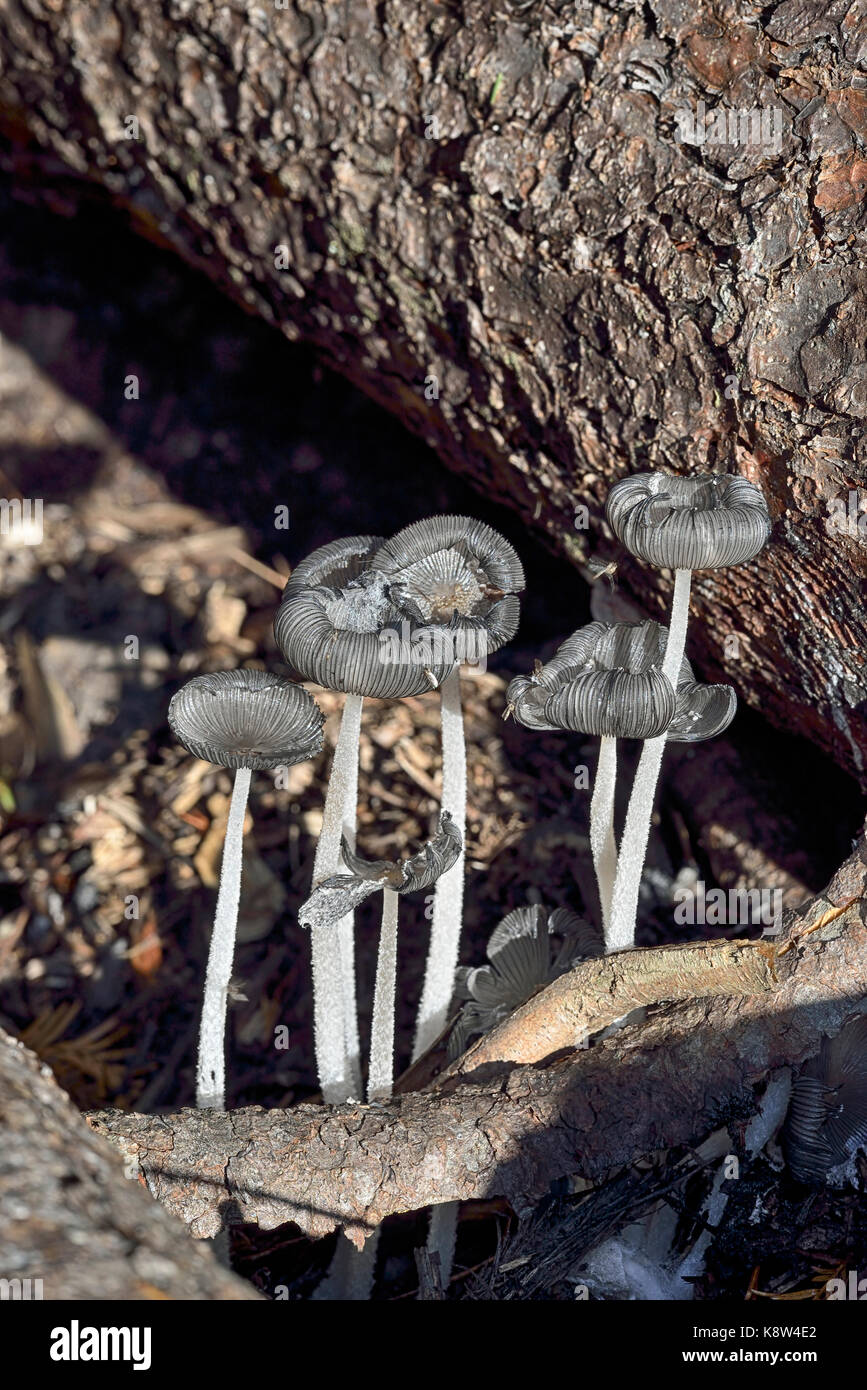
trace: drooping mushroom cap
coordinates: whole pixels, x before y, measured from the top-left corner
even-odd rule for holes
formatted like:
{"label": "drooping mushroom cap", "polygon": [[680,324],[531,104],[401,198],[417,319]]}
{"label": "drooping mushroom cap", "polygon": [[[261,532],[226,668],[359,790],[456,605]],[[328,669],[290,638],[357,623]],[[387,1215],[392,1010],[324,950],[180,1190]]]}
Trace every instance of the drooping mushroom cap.
{"label": "drooping mushroom cap", "polygon": [[385,575],[371,570],[371,561],[382,541],[380,537],[358,536],[338,540],[316,550],[296,567],[284,590],[274,625],[276,642],[286,662],[305,678],[332,690],[361,695],[394,698],[417,695],[440,685],[453,668],[454,660],[436,660],[438,654],[413,641],[421,625],[391,602]]}
{"label": "drooping mushroom cap", "polygon": [[378,548],[371,562],[374,571],[387,577],[390,597],[403,610],[426,624],[450,631],[457,661],[493,652],[515,636],[521,609],[517,595],[525,586],[523,567],[513,547],[493,528],[470,517],[445,515],[429,517],[404,528]]}
{"label": "drooping mushroom cap", "polygon": [[517,677],[508,686],[507,699],[514,708],[515,718],[527,727],[541,730],[564,729],[600,736],[646,739],[666,733],[671,742],[696,742],[719,734],[733,719],[737,700],[731,686],[698,684],[688,661],[683,659],[676,693],[662,671],[668,630],[649,620],[640,624],[592,622],[567,638],[551,660],[530,677]]}
{"label": "drooping mushroom cap", "polygon": [[596,621],[580,629],[564,641],[551,660],[530,677],[517,677],[508,686],[507,697],[516,719],[527,727],[541,730],[566,729],[601,736],[644,739],[658,736],[670,726],[676,711],[675,692],[663,672],[656,638],[649,624],[607,624]]}
{"label": "drooping mushroom cap", "polygon": [[456,863],[463,845],[462,837],[449,813],[444,811],[441,815],[439,833],[417,853],[403,861],[369,861],[350,849],[344,836],[340,853],[350,873],[330,876],[318,884],[299,910],[298,921],[304,927],[333,926],[374,893],[389,888],[399,894],[406,894],[432,885]]}
{"label": "drooping mushroom cap", "polygon": [[323,714],[309,693],[296,683],[267,671],[238,669],[202,675],[191,679],[171,698],[167,720],[176,739],[195,756],[228,768],[267,769],[291,765],[312,758],[321,751]]}
{"label": "drooping mushroom cap", "polygon": [[681,477],[660,473],[643,473],[621,480],[609,491],[605,515],[622,544],[635,556],[656,566],[677,569],[711,569],[746,563],[762,549],[770,534],[771,524],[763,494],[756,486],[738,475],[709,474]]}

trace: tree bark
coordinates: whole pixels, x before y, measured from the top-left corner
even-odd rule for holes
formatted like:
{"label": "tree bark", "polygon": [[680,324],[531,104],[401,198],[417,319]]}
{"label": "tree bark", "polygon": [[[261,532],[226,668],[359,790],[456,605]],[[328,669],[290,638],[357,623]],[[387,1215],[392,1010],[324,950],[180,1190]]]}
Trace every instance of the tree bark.
{"label": "tree bark", "polygon": [[[447,1201],[506,1196],[519,1211],[541,1198],[555,1179],[572,1175],[601,1184],[615,1169],[661,1149],[698,1144],[719,1125],[745,1119],[756,1110],[758,1092],[769,1075],[817,1053],[822,1033],[834,1034],[867,993],[867,849],[863,840],[822,896],[800,915],[790,914],[784,936],[777,941],[700,943],[624,954],[580,965],[531,1000],[431,1082],[427,1091],[401,1095],[386,1104],[327,1108],[305,1105],[286,1111],[183,1112],[158,1116],[102,1111],[89,1123],[140,1167],[151,1193],[199,1235],[215,1234],[230,1203],[241,1219],[272,1227],[291,1220],[310,1236],[322,1236],[340,1224],[357,1244],[389,1215]],[[582,1049],[587,1037],[634,1007],[659,1002],[646,1018]]]}
{"label": "tree bark", "polygon": [[[764,489],[775,525],[772,543],[751,566],[696,576],[691,644],[696,659],[779,725],[809,736],[867,784],[867,617],[861,593],[867,560],[867,521],[856,512],[867,484],[864,235],[867,32],[859,0],[787,0],[773,7],[664,0],[608,6],[504,0],[412,5],[403,0],[348,0],[339,5],[171,0],[161,7],[117,0],[8,0],[0,17],[2,123],[29,168],[58,180],[58,157],[75,183],[101,186],[151,236],[170,246],[291,338],[306,337],[336,366],[403,419],[489,496],[508,502],[580,568],[598,544],[614,553],[602,508],[613,479],[646,468],[738,470]],[[622,583],[662,616],[671,580],[625,558]],[[763,112],[766,124],[744,145],[737,119],[717,144],[719,112]],[[694,123],[702,104],[718,118],[714,138]]]}
{"label": "tree bark", "polygon": [[0,1030],[0,1209],[0,1278],[23,1283],[2,1296],[67,1300],[228,1300],[258,1298],[251,1286],[222,1267],[209,1248],[195,1245],[182,1225],[150,1200],[134,1164],[128,1177],[115,1154],[93,1134],[47,1068],[21,1044]]}

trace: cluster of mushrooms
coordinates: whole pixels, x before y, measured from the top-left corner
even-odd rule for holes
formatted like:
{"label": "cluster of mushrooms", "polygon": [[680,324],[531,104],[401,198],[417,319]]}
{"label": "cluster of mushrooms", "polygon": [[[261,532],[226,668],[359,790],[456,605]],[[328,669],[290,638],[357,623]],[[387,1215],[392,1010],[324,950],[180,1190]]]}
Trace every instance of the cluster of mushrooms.
{"label": "cluster of mushrooms", "polygon": [[[706,740],[726,728],[735,713],[735,692],[728,686],[698,684],[684,655],[692,571],[748,563],[771,534],[762,492],[740,476],[708,474],[682,478],[658,472],[631,476],[611,488],[606,516],[620,543],[644,562],[675,571],[671,623],[591,623],[567,637],[550,661],[508,685],[506,713],[531,730],[570,730],[600,738],[600,750],[591,804],[591,848],[599,892],[601,934],[568,910],[520,909],[507,915],[490,940],[486,967],[458,971],[464,878],[466,760],[459,678],[460,664],[496,651],[517,632],[524,569],[512,546],[492,527],[464,516],[435,516],[412,524],[390,538],[355,536],[323,546],[297,565],[288,581],[275,620],[275,640],[286,663],[304,680],[346,695],[326,796],[309,897],[297,915],[311,936],[316,1061],[323,1099],[335,1105],[363,1095],[354,962],[354,908],[376,891],[383,895],[367,1087],[368,1101],[392,1094],[398,908],[400,895],[435,885],[431,935],[412,1058],[426,1051],[446,1028],[454,996],[466,1001],[451,1034],[452,1056],[573,961],[597,952],[600,934],[607,952],[631,948],[654,797],[666,742]],[[225,1102],[225,1027],[240,894],[244,818],[252,771],[287,766],[315,756],[321,751],[323,716],[311,694],[290,679],[260,670],[237,670],[196,676],[172,697],[168,718],[175,737],[194,755],[236,771],[205,982],[197,1068],[197,1105],[223,1109]],[[399,699],[435,689],[441,694],[443,778],[438,832],[426,846],[403,862],[366,861],[355,849],[359,735],[364,697]],[[643,741],[619,847],[615,835],[614,802],[618,738]],[[552,960],[550,937],[564,938]]]}
{"label": "cluster of mushrooms", "polygon": [[[516,633],[524,572],[514,549],[491,527],[467,517],[437,516],[410,525],[389,539],[362,535],[330,543],[301,561],[287,583],[275,621],[275,639],[286,662],[301,678],[346,695],[313,870],[313,892],[298,914],[301,925],[310,926],[314,1001],[314,1040],[319,1081],[325,1102],[337,1104],[362,1096],[353,936],[353,909],[372,892],[383,891],[383,923],[377,967],[368,1098],[386,1098],[392,1085],[398,895],[435,884],[431,937],[413,1053],[420,1056],[444,1029],[452,997],[459,952],[463,894],[463,850],[466,807],[466,761],[459,679],[460,661],[495,651]],[[197,756],[237,770],[229,814],[215,922],[208,959],[197,1071],[197,1105],[222,1109],[225,1098],[225,1017],[240,893],[243,825],[251,771],[296,763],[321,751],[323,717],[311,695],[287,678],[260,671],[237,670],[193,678],[172,699],[167,717],[176,739]],[[442,811],[438,836],[406,863],[367,863],[355,854],[358,748],[363,698],[407,698],[436,688],[441,692],[443,741]]]}

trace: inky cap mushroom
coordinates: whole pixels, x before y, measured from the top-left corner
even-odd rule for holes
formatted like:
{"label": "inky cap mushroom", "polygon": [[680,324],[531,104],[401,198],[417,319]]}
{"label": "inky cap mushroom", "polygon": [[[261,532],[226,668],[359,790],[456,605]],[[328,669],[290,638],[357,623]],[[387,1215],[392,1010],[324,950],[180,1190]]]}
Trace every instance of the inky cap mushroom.
{"label": "inky cap mushroom", "polygon": [[[541,906],[516,909],[508,914],[492,932],[486,951],[489,963],[478,968],[458,968],[456,985],[458,997],[467,1001],[457,1019],[449,1037],[448,1056],[452,1061],[465,1050],[471,1038],[492,1028],[541,987],[563,973],[576,961],[602,954],[602,941],[595,929],[569,909],[559,908],[549,913]],[[561,947],[552,954],[553,936],[563,937]]]}
{"label": "inky cap mushroom", "polygon": [[513,547],[494,528],[467,516],[446,515],[430,517],[408,526],[381,545],[372,559],[372,570],[387,577],[391,600],[418,621],[450,630],[456,660],[474,659],[498,649],[514,636],[519,623],[520,605],[516,594],[525,587],[524,569]]}
{"label": "inky cap mushroom", "polygon": [[413,892],[432,885],[456,862],[462,847],[462,840],[449,813],[442,812],[439,833],[411,858],[401,861],[369,861],[351,850],[345,838],[342,842],[342,857],[351,873],[331,876],[319,883],[298,912],[299,923],[304,927],[327,926],[337,922],[375,892],[388,888],[399,894]]}
{"label": "inky cap mushroom", "polygon": [[795,1082],[789,1111],[783,1133],[783,1142],[790,1168],[798,1181],[811,1185],[820,1185],[832,1169],[846,1162],[856,1147],[867,1144],[867,1016],[862,1015],[848,1022],[834,1038],[823,1038],[820,1054],[808,1062]]}
{"label": "inky cap mushroom", "polygon": [[436,653],[419,656],[411,641],[420,625],[392,602],[384,574],[371,570],[371,561],[382,541],[379,537],[361,536],[335,541],[315,551],[297,566],[284,590],[274,625],[276,642],[286,662],[305,678],[330,689],[356,695],[389,698],[417,695],[440,685],[453,667],[454,660],[436,660]]}
{"label": "inky cap mushroom", "polygon": [[771,527],[767,507],[761,490],[739,475],[707,474],[679,477],[657,472],[638,474],[619,481],[609,492],[606,508],[607,518],[620,541],[632,554],[658,567],[689,570],[711,569],[746,563],[760,551],[768,539]]}
{"label": "inky cap mushroom", "polygon": [[175,738],[194,755],[227,768],[268,769],[297,763],[316,756],[321,751],[324,716],[307,690],[284,677],[258,669],[239,669],[202,675],[189,680],[173,697],[168,708],[168,721]]}
{"label": "inky cap mushroom", "polygon": [[592,622],[565,640],[552,659],[530,677],[516,677],[508,687],[507,698],[517,720],[527,727],[540,730],[566,729],[602,737],[649,739],[665,733],[671,741],[693,742],[714,736],[730,724],[737,704],[732,687],[696,683],[691,666],[683,659],[676,695],[662,671],[668,632],[659,624],[648,620],[640,624]]}

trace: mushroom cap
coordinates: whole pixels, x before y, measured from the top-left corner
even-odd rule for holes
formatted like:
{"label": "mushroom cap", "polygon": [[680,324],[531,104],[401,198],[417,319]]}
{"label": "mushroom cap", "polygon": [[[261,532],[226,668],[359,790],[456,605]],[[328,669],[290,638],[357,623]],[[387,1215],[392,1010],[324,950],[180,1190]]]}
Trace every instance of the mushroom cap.
{"label": "mushroom cap", "polygon": [[736,707],[735,691],[730,686],[698,684],[688,660],[682,662],[676,693],[662,671],[668,632],[662,625],[648,620],[641,623],[590,623],[565,640],[552,658],[534,676],[515,678],[508,687],[507,698],[514,707],[515,718],[527,727],[544,730],[563,729],[599,736],[647,739],[666,733],[672,742],[695,742],[717,735],[732,721]]}
{"label": "mushroom cap", "polygon": [[382,537],[366,535],[336,539],[313,551],[295,566],[283,591],[283,595],[321,586],[339,590],[357,578],[369,568],[371,556],[383,541]]}
{"label": "mushroom cap", "polygon": [[516,634],[521,609],[516,594],[524,588],[526,578],[519,558],[510,543],[493,527],[467,516],[436,515],[411,524],[384,542],[374,554],[370,568],[387,577],[390,596],[397,606],[418,620],[452,633],[456,660],[494,651]]}
{"label": "mushroom cap", "polygon": [[441,812],[439,832],[418,853],[403,861],[367,860],[350,849],[344,836],[341,845],[342,857],[350,873],[330,876],[319,883],[299,909],[298,920],[302,927],[333,926],[375,892],[388,888],[402,895],[432,885],[457,862],[463,845],[462,837],[449,813]]}
{"label": "mushroom cap", "polygon": [[635,624],[593,622],[566,639],[552,659],[533,676],[515,678],[508,687],[507,699],[514,707],[515,718],[527,727],[543,730],[564,729],[600,736],[646,739],[660,735],[669,727],[677,711],[675,692],[663,673],[658,641],[650,623]]}
{"label": "mushroom cap", "polygon": [[758,487],[738,475],[708,474],[680,477],[657,472],[633,475],[616,483],[607,496],[606,515],[619,540],[633,554],[652,565],[676,569],[711,569],[746,563],[760,551],[770,535],[771,523],[763,495]]}
{"label": "mushroom cap", "polygon": [[[561,974],[577,961],[602,954],[603,946],[599,932],[570,910],[560,907],[549,914],[546,908],[540,905],[515,909],[502,919],[490,936],[486,952],[489,964],[474,968],[460,968],[457,973],[457,997],[467,1000],[453,1027],[448,1044],[448,1056],[451,1061],[463,1052],[472,1036],[488,1030],[526,1000],[539,988]],[[551,938],[555,934],[563,937],[563,943],[552,959]]]}
{"label": "mushroom cap", "polygon": [[371,560],[381,542],[378,537],[358,536],[335,541],[316,550],[296,567],[284,590],[274,624],[275,638],[285,661],[305,678],[329,689],[366,696],[394,698],[421,694],[440,684],[455,666],[453,658],[437,659],[441,654],[417,639],[422,625],[396,607],[389,597],[386,577],[371,570]]}
{"label": "mushroom cap", "polygon": [[441,811],[438,834],[425,844],[422,849],[408,859],[400,861],[369,861],[350,848],[344,837],[341,847],[342,858],[352,875],[365,879],[383,880],[396,891],[403,894],[431,886],[456,863],[463,847],[463,839],[449,811]]}
{"label": "mushroom cap", "polygon": [[867,1016],[860,1015],[848,1021],[834,1038],[824,1037],[820,1053],[806,1064],[794,1084],[789,1110],[783,1132],[783,1143],[791,1170],[798,1181],[815,1185],[821,1184],[830,1170],[846,1161],[854,1149],[867,1143]]}
{"label": "mushroom cap", "polygon": [[168,721],[175,738],[190,752],[203,759],[228,768],[266,769],[291,765],[316,756],[322,749],[324,715],[308,692],[285,677],[261,670],[237,669],[206,674],[191,679],[173,696],[168,709]]}

